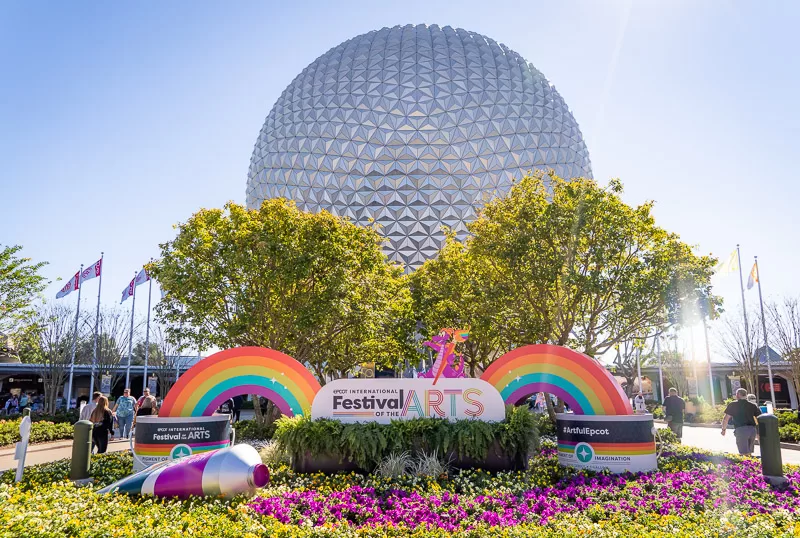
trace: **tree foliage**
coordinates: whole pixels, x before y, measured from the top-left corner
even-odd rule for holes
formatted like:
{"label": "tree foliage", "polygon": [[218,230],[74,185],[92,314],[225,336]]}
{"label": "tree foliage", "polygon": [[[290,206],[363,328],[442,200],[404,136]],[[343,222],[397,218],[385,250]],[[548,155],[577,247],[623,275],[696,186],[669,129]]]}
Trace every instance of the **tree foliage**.
{"label": "tree foliage", "polygon": [[691,246],[655,224],[651,201],[633,208],[619,198],[623,186],[616,180],[604,189],[591,179],[579,178],[566,181],[554,175],[536,173],[519,181],[506,196],[488,203],[479,217],[467,227],[471,235],[465,243],[466,265],[477,268],[479,278],[467,279],[479,288],[474,293],[488,300],[502,321],[497,327],[504,332],[501,340],[512,346],[541,342],[568,345],[596,357],[619,343],[663,329],[687,301],[695,302],[699,289],[716,301],[708,292],[708,283],[716,260],[712,257],[695,255]]}
{"label": "tree foliage", "polygon": [[772,303],[767,306],[767,312],[775,332],[770,339],[775,342],[775,346],[783,361],[786,361],[789,365],[796,392],[800,395],[800,299],[793,297],[784,297],[780,303]]}
{"label": "tree foliage", "polygon": [[41,293],[50,282],[38,273],[48,262],[31,263],[31,259],[17,256],[22,246],[0,246],[0,334],[7,334],[15,332],[30,321],[35,314],[33,303],[37,295]]}
{"label": "tree foliage", "polygon": [[748,320],[747,327],[744,323],[742,313],[739,312],[735,314],[731,313],[722,319],[722,329],[719,336],[719,342],[725,355],[737,364],[739,373],[745,380],[746,387],[750,393],[754,393],[760,398],[758,378],[761,366],[756,353],[759,340],[759,319],[754,317]]}
{"label": "tree foliage", "polygon": [[62,304],[51,304],[43,306],[36,311],[20,343],[20,356],[23,361],[38,364],[38,374],[42,377],[45,399],[44,407],[46,412],[55,413],[58,392],[63,386],[67,379],[75,331],[74,323],[75,315],[75,308]]}
{"label": "tree foliage", "polygon": [[326,376],[338,377],[358,364],[367,361],[386,362],[386,350],[403,347],[393,337],[404,316],[410,317],[410,297],[400,268],[388,262],[381,248],[381,238],[373,228],[363,228],[323,211],[315,214],[299,211],[293,203],[282,199],[266,200],[259,210],[250,210],[231,202],[222,209],[203,209],[179,226],[176,239],[162,245],[162,258],[150,266],[152,273],[167,294],[157,307],[159,318],[174,341],[190,341],[202,348],[256,345],[280,350],[307,364],[323,383]]}
{"label": "tree foliage", "polygon": [[472,263],[466,246],[456,240],[452,233],[448,233],[445,243],[436,258],[426,261],[418,270],[411,274],[411,286],[414,308],[420,327],[421,337],[430,337],[444,327],[469,328],[471,337],[463,344],[463,353],[468,369],[467,373],[472,376],[484,369],[497,357],[511,348],[508,332],[502,329],[506,324],[505,313],[498,298],[493,294],[498,292],[487,283],[488,275],[483,266]]}

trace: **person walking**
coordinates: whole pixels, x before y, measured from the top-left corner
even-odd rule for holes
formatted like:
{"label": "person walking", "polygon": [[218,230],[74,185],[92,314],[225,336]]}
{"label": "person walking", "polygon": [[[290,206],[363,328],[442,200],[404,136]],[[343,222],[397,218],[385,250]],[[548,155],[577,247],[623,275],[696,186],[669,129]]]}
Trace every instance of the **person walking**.
{"label": "person walking", "polygon": [[108,407],[108,399],[101,395],[98,399],[95,407],[90,416],[90,420],[93,424],[92,437],[93,444],[97,447],[97,453],[102,454],[106,452],[108,447],[109,435],[113,435],[113,419],[111,410]]}
{"label": "person walking", "polygon": [[21,413],[28,405],[29,401],[29,397],[27,393],[23,392],[20,397],[19,405],[20,411]]}
{"label": "person walking", "polygon": [[136,412],[136,416],[148,416],[157,414],[157,402],[155,397],[150,394],[149,388],[145,388],[142,395],[137,402],[138,408]]}
{"label": "person walking", "polygon": [[117,400],[112,411],[116,415],[119,428],[119,438],[130,438],[134,415],[138,409],[137,400],[130,395],[130,388],[125,388],[122,395]]}
{"label": "person walking", "polygon": [[736,392],[736,400],[728,405],[725,410],[725,415],[722,424],[722,429],[721,434],[725,437],[728,424],[732,419],[734,426],[734,434],[739,454],[744,455],[751,455],[754,450],[754,445],[757,431],[756,430],[757,418],[761,413],[760,407],[747,400],[747,390],[743,388],[739,388]]}
{"label": "person walking", "polygon": [[676,435],[679,440],[682,439],[682,432],[684,420],[685,401],[679,396],[676,388],[669,388],[669,395],[664,400],[663,406],[667,424],[670,430]]}
{"label": "person walking", "polygon": [[244,400],[243,396],[239,395],[233,397],[233,422],[239,422],[241,410],[243,406]]}
{"label": "person walking", "polygon": [[102,396],[102,392],[97,391],[92,394],[92,400],[84,406],[79,415],[79,420],[90,420],[90,417],[96,406],[98,399]]}

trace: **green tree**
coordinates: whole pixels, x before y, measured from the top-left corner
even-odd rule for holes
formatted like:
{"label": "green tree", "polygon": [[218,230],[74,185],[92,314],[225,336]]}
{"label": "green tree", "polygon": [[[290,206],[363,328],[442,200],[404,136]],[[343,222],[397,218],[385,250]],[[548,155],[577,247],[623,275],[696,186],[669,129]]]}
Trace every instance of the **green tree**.
{"label": "green tree", "polygon": [[20,342],[20,356],[23,362],[38,364],[38,372],[43,381],[45,401],[44,405],[45,411],[51,413],[55,412],[57,398],[67,379],[75,331],[74,327],[75,309],[70,306],[56,303],[41,306],[33,315],[30,325],[19,333],[23,336]]}
{"label": "green tree", "polygon": [[523,179],[513,186],[508,195],[488,203],[479,218],[468,227],[472,236],[466,243],[473,264],[486,268],[488,275],[484,282],[498,296],[507,320],[506,329],[509,341],[516,345],[541,342],[569,345],[592,356],[599,356],[619,343],[663,329],[686,301],[696,301],[698,289],[706,290],[716,260],[712,257],[695,255],[691,246],[680,241],[679,237],[657,226],[652,215],[652,201],[633,208],[621,201],[622,184],[614,179],[606,189],[589,179],[581,178],[566,181],[552,174],[546,179],[541,172]]}
{"label": "green tree", "polygon": [[463,355],[470,375],[474,376],[489,365],[499,355],[509,350],[511,345],[507,332],[502,329],[506,324],[506,314],[501,304],[492,293],[498,291],[486,282],[488,276],[482,265],[473,263],[464,244],[457,241],[452,233],[448,233],[445,243],[436,258],[428,260],[411,275],[411,287],[416,319],[422,323],[420,329],[424,339],[437,333],[440,328],[470,329],[470,338],[464,343]]}
{"label": "green tree", "polygon": [[23,248],[19,246],[0,246],[0,333],[12,334],[29,323],[35,314],[33,303],[37,295],[41,293],[50,282],[38,273],[48,262],[32,263],[30,258],[18,257],[17,253]]}
{"label": "green tree", "polygon": [[338,377],[365,361],[387,362],[386,348],[401,350],[404,344],[393,340],[399,320],[410,316],[410,295],[401,268],[388,262],[381,248],[382,240],[375,229],[360,227],[326,212],[308,213],[298,210],[292,201],[276,199],[265,201],[260,210],[249,210],[230,202],[222,209],[203,209],[178,226],[177,238],[161,246],[162,258],[151,265],[152,273],[167,294],[157,307],[158,316],[173,340],[192,342],[201,348],[255,345],[280,350],[306,364],[324,384],[326,377]]}

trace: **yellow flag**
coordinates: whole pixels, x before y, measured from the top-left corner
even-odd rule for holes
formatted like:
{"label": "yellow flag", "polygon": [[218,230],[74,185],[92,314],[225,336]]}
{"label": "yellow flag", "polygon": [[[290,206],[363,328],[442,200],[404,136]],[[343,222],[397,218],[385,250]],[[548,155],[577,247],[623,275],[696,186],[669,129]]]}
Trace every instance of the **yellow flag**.
{"label": "yellow flag", "polygon": [[737,271],[739,267],[738,262],[737,250],[733,250],[727,259],[720,262],[715,268],[715,274],[726,274]]}
{"label": "yellow flag", "polygon": [[755,262],[748,277],[747,288],[748,290],[752,288],[754,284],[758,282],[758,276],[757,265]]}

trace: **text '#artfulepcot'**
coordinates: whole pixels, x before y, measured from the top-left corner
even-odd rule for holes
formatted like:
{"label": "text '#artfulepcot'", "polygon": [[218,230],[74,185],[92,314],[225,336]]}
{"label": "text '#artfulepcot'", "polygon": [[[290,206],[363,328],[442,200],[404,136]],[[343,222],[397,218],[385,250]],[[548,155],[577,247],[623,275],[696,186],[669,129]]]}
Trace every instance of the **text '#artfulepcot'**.
{"label": "text '#artfulepcot'", "polygon": [[312,418],[333,418],[345,422],[374,421],[387,423],[391,421],[417,418],[476,419],[487,421],[502,421],[505,415],[504,403],[496,389],[484,381],[469,378],[451,379],[440,379],[434,389],[429,379],[376,379],[366,383],[362,380],[336,380],[325,385],[316,395],[312,408]]}

